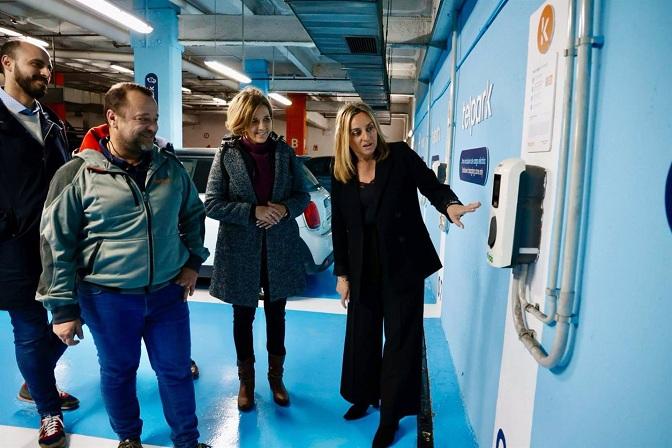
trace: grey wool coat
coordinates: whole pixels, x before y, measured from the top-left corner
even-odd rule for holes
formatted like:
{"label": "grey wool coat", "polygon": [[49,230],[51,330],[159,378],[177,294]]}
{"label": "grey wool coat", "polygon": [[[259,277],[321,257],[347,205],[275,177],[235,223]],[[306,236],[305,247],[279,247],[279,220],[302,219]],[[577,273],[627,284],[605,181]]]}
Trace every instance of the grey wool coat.
{"label": "grey wool coat", "polygon": [[266,247],[270,300],[275,300],[302,293],[305,287],[305,278],[298,225],[295,218],[302,214],[310,199],[306,186],[302,163],[294,154],[294,150],[273,132],[269,137],[276,141],[273,189],[270,202],[284,204],[290,213],[277,224],[266,231],[255,226],[254,210],[257,200],[249,172],[254,166],[254,162],[247,159],[239,137],[224,138],[215,156],[208,180],[205,197],[205,205],[207,217],[220,221],[210,288],[210,293],[221,300],[232,304],[256,307],[259,296],[262,247],[262,238],[266,237]]}

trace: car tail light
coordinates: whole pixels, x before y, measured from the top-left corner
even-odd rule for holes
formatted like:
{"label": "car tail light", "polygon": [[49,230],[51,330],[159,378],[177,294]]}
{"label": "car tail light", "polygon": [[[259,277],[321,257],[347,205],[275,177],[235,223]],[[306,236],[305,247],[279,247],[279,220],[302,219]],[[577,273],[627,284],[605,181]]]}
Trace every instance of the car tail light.
{"label": "car tail light", "polygon": [[304,217],[307,225],[309,229],[315,229],[319,228],[321,223],[320,218],[319,212],[315,203],[311,200],[304,211]]}

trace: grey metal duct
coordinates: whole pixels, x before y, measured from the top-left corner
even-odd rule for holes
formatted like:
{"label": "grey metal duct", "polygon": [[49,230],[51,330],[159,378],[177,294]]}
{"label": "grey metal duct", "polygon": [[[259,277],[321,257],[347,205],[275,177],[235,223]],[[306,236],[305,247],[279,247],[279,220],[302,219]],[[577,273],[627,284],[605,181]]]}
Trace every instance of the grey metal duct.
{"label": "grey metal duct", "polygon": [[340,63],[347,71],[354,88],[364,102],[377,111],[380,121],[389,123],[390,93],[385,57],[385,42],[383,37],[382,6],[380,1],[372,0],[315,1],[309,0],[286,0],[322,55],[326,56]]}

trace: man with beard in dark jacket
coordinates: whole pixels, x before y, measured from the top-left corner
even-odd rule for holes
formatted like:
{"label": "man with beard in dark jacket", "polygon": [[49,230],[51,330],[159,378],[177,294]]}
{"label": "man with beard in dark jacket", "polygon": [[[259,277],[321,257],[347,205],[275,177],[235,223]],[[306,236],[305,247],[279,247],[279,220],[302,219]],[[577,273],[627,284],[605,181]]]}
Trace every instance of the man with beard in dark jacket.
{"label": "man with beard in dark jacket", "polygon": [[74,397],[57,389],[54,373],[55,365],[67,347],[52,331],[45,308],[36,300],[36,291],[41,270],[39,243],[39,229],[41,213],[51,179],[57,169],[69,159],[64,128],[57,116],[37,101],[45,95],[52,71],[50,56],[44,49],[26,40],[9,40],[0,47],[0,69],[4,75],[4,88],[0,90],[0,309],[9,311],[13,329],[17,365],[26,382],[19,391],[19,400],[34,402],[41,417],[39,445],[46,448],[59,448],[67,446],[61,411],[77,408],[80,402]]}

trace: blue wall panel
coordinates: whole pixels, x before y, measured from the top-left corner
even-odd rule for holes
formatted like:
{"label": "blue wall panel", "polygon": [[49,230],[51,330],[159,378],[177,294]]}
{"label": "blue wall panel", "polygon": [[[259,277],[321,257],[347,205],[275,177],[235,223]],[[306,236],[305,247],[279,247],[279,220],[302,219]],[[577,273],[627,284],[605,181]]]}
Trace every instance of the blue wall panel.
{"label": "blue wall panel", "polygon": [[579,320],[573,356],[567,368],[556,374],[541,369],[538,378],[532,437],[533,446],[555,447],[578,446],[651,447],[672,446],[672,379],[672,327],[668,321],[672,310],[672,236],[665,217],[664,198],[665,179],[672,160],[671,96],[669,86],[672,75],[669,57],[672,51],[672,35],[669,31],[672,3],[650,0],[641,2],[603,2],[599,23],[606,45],[595,53],[596,100],[592,118],[594,132],[588,215],[580,293]]}
{"label": "blue wall panel", "polygon": [[[508,2],[461,67],[458,73],[456,146],[452,163],[452,186],[463,202],[480,201],[483,205],[480,210],[464,219],[465,230],[451,227],[447,243],[446,270],[442,321],[451,349],[471,423],[480,445],[487,446],[492,436],[498,387],[509,277],[509,271],[492,269],[485,260],[485,244],[488,227],[488,211],[492,186],[492,172],[497,163],[503,159],[516,156],[520,153],[524,94],[528,23],[529,15],[535,6],[527,2]],[[459,157],[462,150],[486,146],[491,154],[487,185],[481,186],[459,180]],[[491,101],[493,115],[473,128],[471,132],[461,128],[462,106],[471,97],[478,96],[486,87],[488,81],[494,85]],[[499,2],[491,1],[477,3],[470,12],[469,23],[463,26],[459,42],[458,62]]]}
{"label": "blue wall panel", "polygon": [[[580,302],[578,327],[568,368],[552,372],[539,369],[532,426],[532,446],[554,447],[577,446],[672,446],[672,406],[672,355],[669,349],[672,332],[668,317],[672,309],[672,237],[665,216],[664,184],[671,163],[672,103],[668,85],[672,77],[669,59],[672,49],[672,34],[668,31],[672,8],[671,2],[648,0],[643,2],[597,1],[598,33],[605,34],[605,48],[595,51],[594,107],[591,122],[590,157],[585,235],[579,270],[583,274],[578,285]],[[442,323],[449,344],[471,425],[480,446],[491,446],[498,387],[510,270],[493,270],[484,260],[493,167],[504,158],[520,156],[529,19],[543,1],[508,1],[458,72],[457,87],[456,143],[452,164],[452,186],[463,201],[481,200],[483,208],[465,219],[465,231],[452,227],[448,235],[443,296]],[[496,0],[466,1],[459,20],[458,62],[469,48],[484,24],[502,2]],[[459,181],[459,155],[462,150],[486,145],[490,154],[488,183],[483,187]],[[469,97],[478,95],[489,81],[494,84],[492,98],[493,116],[469,131],[461,129],[461,107]],[[449,60],[444,57],[443,64],[435,70],[432,98],[446,86]],[[427,96],[417,110],[419,117],[427,110]],[[544,345],[552,343],[552,331],[544,331]]]}
{"label": "blue wall panel", "polygon": [[[448,90],[442,91],[441,84],[437,81],[432,88],[432,104],[430,116],[429,156],[428,165],[431,169],[432,160],[436,158],[440,161],[445,162],[448,125]],[[424,200],[427,211],[425,217],[427,227],[431,238],[438,251],[440,238],[439,219],[440,215],[432,205],[428,201]]]}

